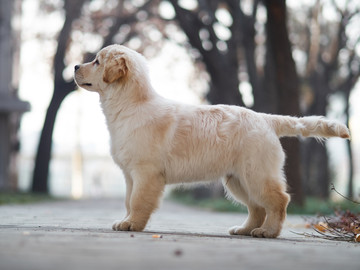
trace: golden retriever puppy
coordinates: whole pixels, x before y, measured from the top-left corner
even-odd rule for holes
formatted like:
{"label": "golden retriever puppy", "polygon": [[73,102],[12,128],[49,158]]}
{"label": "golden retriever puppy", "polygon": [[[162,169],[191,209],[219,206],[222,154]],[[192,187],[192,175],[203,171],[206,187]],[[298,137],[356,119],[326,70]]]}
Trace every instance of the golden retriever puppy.
{"label": "golden retriever puppy", "polygon": [[279,236],[286,214],[286,209],[289,201],[283,170],[285,156],[278,137],[289,136],[298,136],[323,138],[332,137],[349,138],[349,132],[346,126],[320,117],[308,117],[300,118],[259,113],[242,107],[222,105],[203,105],[195,106],[182,104],[165,99],[156,93],[150,82],[146,60],[142,55],[121,45],[111,45],[101,50],[92,62],[75,66],[75,79],[78,86],[99,93],[101,105],[105,116],[111,139],[111,154],[114,161],[123,170],[126,181],[126,202],[127,216],[121,221],[116,221],[113,226],[113,230],[128,231],[143,231],[152,213],[157,207],[166,184],[185,183],[223,179],[223,184],[229,195],[247,206],[249,217],[242,226],[236,226],[230,229],[230,234],[273,238]]}

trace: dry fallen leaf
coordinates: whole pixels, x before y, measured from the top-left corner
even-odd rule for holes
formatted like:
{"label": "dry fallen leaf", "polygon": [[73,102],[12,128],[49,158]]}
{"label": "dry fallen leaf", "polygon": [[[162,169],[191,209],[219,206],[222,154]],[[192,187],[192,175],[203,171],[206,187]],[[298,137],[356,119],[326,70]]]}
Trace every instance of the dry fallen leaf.
{"label": "dry fallen leaf", "polygon": [[355,237],[355,242],[360,242],[360,234],[357,234]]}
{"label": "dry fallen leaf", "polygon": [[322,222],[320,222],[318,223],[313,225],[313,227],[317,230],[321,232],[325,232],[328,227],[326,223]]}
{"label": "dry fallen leaf", "polygon": [[350,227],[351,231],[355,234],[357,235],[360,234],[360,225],[358,224],[356,224],[352,223]]}
{"label": "dry fallen leaf", "polygon": [[[354,213],[348,210],[345,211],[341,210],[335,210],[334,214],[328,217],[324,216],[319,216],[315,219],[307,220],[306,229],[309,225],[319,234],[317,235],[307,233],[303,233],[304,236],[309,236],[331,240],[344,241],[352,242],[356,242],[360,243],[360,213]],[[332,183],[332,190],[347,200],[352,202],[356,204],[360,204],[360,202],[352,200],[344,196],[336,190]],[[318,220],[321,218],[323,221]]]}

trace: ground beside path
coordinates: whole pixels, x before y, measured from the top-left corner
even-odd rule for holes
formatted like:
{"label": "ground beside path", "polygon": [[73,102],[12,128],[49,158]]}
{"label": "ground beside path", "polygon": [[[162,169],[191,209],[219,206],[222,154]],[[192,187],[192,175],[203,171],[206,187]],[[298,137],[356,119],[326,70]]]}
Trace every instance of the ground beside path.
{"label": "ground beside path", "polygon": [[230,226],[242,224],[247,215],[234,213],[216,213],[182,206],[166,201],[152,218],[145,231],[140,233],[128,232],[115,232],[111,230],[112,221],[121,219],[125,213],[123,201],[112,199],[98,199],[96,200],[66,201],[48,202],[25,205],[14,205],[0,206],[0,270],[24,269],[28,270],[93,269],[121,269],[125,270],[136,269],[154,270],[167,269],[175,270],[202,269],[214,270],[241,269],[271,269],[278,270],[287,269],[360,270],[360,244],[332,241],[305,237],[292,232],[313,232],[304,228],[304,220],[298,216],[288,216],[283,232],[278,239],[257,239],[249,237],[231,236],[226,232]]}

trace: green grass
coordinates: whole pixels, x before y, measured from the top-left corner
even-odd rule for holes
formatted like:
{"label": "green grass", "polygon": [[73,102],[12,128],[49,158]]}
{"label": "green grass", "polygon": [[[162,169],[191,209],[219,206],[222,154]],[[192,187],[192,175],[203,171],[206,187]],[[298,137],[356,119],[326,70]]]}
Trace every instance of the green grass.
{"label": "green grass", "polygon": [[298,206],[294,204],[290,204],[288,208],[288,213],[293,214],[315,214],[328,215],[333,214],[337,210],[348,210],[354,213],[360,213],[360,205],[349,201],[345,199],[337,202],[329,200],[322,200],[322,199],[307,197],[303,207]]}
{"label": "green grass", "polygon": [[[310,197],[305,200],[304,206],[301,207],[291,203],[290,204],[287,211],[288,214],[314,215],[318,214],[325,215],[333,214],[335,210],[348,210],[354,213],[360,213],[360,205],[344,200],[339,202],[327,201],[315,198],[310,198]],[[213,198],[197,200],[188,192],[175,191],[171,193],[170,199],[183,204],[200,208],[202,208],[214,211],[225,212],[242,212],[246,213],[247,211],[246,207],[242,205],[238,205],[230,201],[225,198]]]}
{"label": "green grass", "polygon": [[42,194],[27,193],[17,192],[0,192],[0,205],[11,204],[23,204],[39,202],[53,200],[53,199],[50,195]]}

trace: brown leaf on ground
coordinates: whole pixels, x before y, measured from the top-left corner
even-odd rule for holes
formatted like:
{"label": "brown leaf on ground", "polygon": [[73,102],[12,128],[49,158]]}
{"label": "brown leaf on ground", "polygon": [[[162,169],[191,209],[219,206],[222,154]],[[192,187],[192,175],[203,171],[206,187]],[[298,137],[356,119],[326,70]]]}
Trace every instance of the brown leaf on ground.
{"label": "brown leaf on ground", "polygon": [[360,242],[360,213],[356,214],[349,211],[335,211],[334,215],[326,217],[327,216],[320,216],[308,222],[311,228],[313,228],[319,235],[306,234],[305,236],[309,236],[318,237],[331,240],[347,241],[356,242]]}

